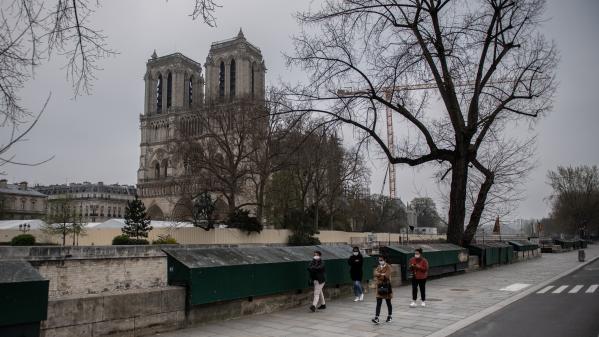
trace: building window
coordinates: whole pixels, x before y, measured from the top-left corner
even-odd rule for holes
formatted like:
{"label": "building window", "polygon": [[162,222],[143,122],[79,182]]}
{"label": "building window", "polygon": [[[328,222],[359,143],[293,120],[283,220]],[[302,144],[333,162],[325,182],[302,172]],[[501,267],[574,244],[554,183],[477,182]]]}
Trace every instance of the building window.
{"label": "building window", "polygon": [[162,111],[162,89],[163,85],[162,81],[162,77],[161,73],[158,77],[157,81],[156,92],[156,111],[157,113],[161,113]]}
{"label": "building window", "polygon": [[160,177],[160,164],[158,163],[155,164],[155,168],[154,177],[157,179],[161,178]]}
{"label": "building window", "polygon": [[220,64],[219,79],[219,97],[224,97],[225,93],[225,65],[223,61],[222,60]]}
{"label": "building window", "polygon": [[100,209],[100,216],[103,217],[104,215],[104,206],[101,206]]}
{"label": "building window", "polygon": [[23,199],[21,201],[21,210],[25,210],[26,201],[27,200]]}
{"label": "building window", "polygon": [[193,101],[193,76],[190,76],[190,77],[187,84],[188,90],[188,104],[191,108]]}
{"label": "building window", "polygon": [[236,73],[236,66],[235,61],[236,60],[232,59],[230,65],[230,96],[231,98],[235,97],[235,93]]}
{"label": "building window", "polygon": [[111,210],[112,212],[111,206],[108,206],[108,211],[107,216],[110,217],[111,217],[111,213],[112,215]]}
{"label": "building window", "polygon": [[169,71],[167,78],[167,108],[170,108],[172,105],[172,75]]}
{"label": "building window", "polygon": [[31,202],[31,209],[32,211],[36,211],[36,201],[32,199]]}

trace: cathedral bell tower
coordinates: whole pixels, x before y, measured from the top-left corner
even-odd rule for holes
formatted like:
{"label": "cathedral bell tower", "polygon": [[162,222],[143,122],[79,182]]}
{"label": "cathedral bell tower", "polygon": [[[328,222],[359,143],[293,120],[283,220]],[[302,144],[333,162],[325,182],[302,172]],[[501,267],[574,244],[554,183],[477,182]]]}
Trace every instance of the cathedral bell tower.
{"label": "cathedral bell tower", "polygon": [[260,49],[259,49],[247,41],[241,29],[235,38],[212,43],[205,65],[206,73],[206,102],[213,102],[232,101],[238,99],[250,99],[263,100],[265,95],[265,75],[266,69]]}

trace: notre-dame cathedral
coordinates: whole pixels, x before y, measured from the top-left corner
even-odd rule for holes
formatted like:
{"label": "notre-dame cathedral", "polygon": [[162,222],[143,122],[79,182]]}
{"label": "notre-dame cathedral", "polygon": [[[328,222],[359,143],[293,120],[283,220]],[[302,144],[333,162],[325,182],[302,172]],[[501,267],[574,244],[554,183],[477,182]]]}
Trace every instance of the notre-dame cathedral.
{"label": "notre-dame cathedral", "polygon": [[[212,43],[204,65],[205,73],[204,77],[201,64],[179,53],[162,56],[157,56],[155,51],[146,63],[144,113],[140,117],[141,136],[140,155],[137,184],[139,195],[146,207],[150,218],[156,220],[168,219],[176,210],[177,205],[182,203],[185,167],[183,163],[175,158],[174,153],[179,145],[178,137],[183,131],[202,133],[201,116],[207,116],[219,109],[240,109],[241,101],[248,100],[263,101],[265,94],[265,66],[260,49],[248,42],[240,29],[238,36],[231,39]],[[223,203],[222,197],[218,202]]]}

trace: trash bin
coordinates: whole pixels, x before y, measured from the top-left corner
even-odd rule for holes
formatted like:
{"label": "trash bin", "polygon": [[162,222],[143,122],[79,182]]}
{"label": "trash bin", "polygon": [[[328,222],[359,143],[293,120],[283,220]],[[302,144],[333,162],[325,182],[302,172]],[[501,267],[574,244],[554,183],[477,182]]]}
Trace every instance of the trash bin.
{"label": "trash bin", "polygon": [[585,251],[584,249],[580,249],[578,252],[578,258],[579,262],[583,262],[585,261],[585,257],[586,257]]}

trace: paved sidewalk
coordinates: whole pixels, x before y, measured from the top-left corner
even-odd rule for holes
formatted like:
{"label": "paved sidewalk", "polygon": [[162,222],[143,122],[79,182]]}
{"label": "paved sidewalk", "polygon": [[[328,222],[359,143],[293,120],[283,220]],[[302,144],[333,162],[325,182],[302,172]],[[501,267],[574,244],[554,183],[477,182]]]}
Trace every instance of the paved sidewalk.
{"label": "paved sidewalk", "polygon": [[[577,259],[577,251],[558,254],[544,254],[541,258],[499,267],[433,280],[427,281],[427,307],[408,308],[411,297],[411,287],[404,286],[394,289],[393,310],[394,322],[387,324],[373,325],[370,321],[374,312],[375,302],[373,293],[367,295],[364,302],[353,303],[353,296],[327,302],[327,308],[324,312],[310,313],[307,308],[297,308],[270,314],[251,316],[238,319],[209,323],[202,326],[155,335],[167,337],[186,337],[205,336],[222,337],[226,336],[237,337],[263,336],[310,337],[414,337],[427,336],[463,320],[549,279],[580,265]],[[586,249],[587,261],[599,255],[599,245],[595,244]],[[386,308],[383,303],[381,318],[386,316]],[[510,290],[500,290],[511,285]]]}

